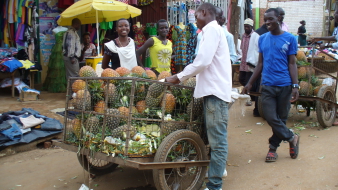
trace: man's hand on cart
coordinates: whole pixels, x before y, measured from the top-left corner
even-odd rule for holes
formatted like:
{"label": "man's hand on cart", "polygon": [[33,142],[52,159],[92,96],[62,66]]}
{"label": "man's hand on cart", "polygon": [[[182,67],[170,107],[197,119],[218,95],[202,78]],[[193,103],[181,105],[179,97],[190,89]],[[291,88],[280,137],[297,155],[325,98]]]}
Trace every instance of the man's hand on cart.
{"label": "man's hand on cart", "polygon": [[165,82],[167,82],[175,84],[179,84],[180,82],[180,81],[177,76],[178,75],[175,75],[165,78]]}
{"label": "man's hand on cart", "polygon": [[241,93],[242,94],[250,94],[250,90],[252,87],[252,86],[249,82],[243,89]]}
{"label": "man's hand on cart", "polygon": [[294,102],[298,100],[299,96],[299,89],[298,88],[294,88],[293,87],[292,92],[291,96],[292,94],[290,102]]}

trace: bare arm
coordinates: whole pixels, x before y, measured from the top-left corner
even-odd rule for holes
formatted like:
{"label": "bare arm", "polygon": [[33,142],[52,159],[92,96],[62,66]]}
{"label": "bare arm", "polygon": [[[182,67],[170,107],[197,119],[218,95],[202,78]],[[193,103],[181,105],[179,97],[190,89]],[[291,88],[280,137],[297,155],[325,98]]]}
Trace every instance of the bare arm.
{"label": "bare arm", "polygon": [[261,76],[263,65],[263,54],[261,53],[259,53],[258,63],[254,70],[254,71],[246,86],[243,89],[242,94],[250,94],[250,90],[252,86],[253,83]]}
{"label": "bare arm", "polygon": [[154,40],[151,38],[149,38],[144,44],[144,45],[139,48],[136,52],[136,56],[138,64],[139,63],[141,63],[140,56],[144,53],[145,53],[148,48],[153,46],[154,44]]}
{"label": "bare arm", "polygon": [[[298,74],[296,62],[296,58],[295,55],[289,55],[288,59],[289,63],[289,70],[292,82],[292,84],[298,84]],[[292,96],[290,101],[293,102],[297,101],[299,96],[298,88],[293,88],[292,91]]]}
{"label": "bare arm", "polygon": [[336,41],[336,40],[335,36],[328,36],[324,37],[317,37],[312,39],[312,42],[321,41],[319,40],[332,41]]}
{"label": "bare arm", "polygon": [[106,54],[104,54],[102,61],[102,69],[104,69],[109,68],[109,64],[111,57],[110,55]]}

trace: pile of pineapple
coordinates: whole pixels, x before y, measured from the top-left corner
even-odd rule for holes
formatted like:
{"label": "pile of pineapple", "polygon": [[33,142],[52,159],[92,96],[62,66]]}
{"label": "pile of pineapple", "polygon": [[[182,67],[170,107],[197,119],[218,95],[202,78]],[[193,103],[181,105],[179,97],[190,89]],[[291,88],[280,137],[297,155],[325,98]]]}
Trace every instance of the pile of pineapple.
{"label": "pile of pineapple", "polygon": [[298,75],[299,85],[300,87],[299,94],[303,96],[317,96],[318,93],[321,87],[325,85],[326,84],[322,84],[323,80],[318,78],[315,74],[315,69],[311,67],[311,63],[307,62],[306,54],[302,51],[298,51],[297,54],[296,59],[297,57]]}
{"label": "pile of pineapple", "polygon": [[94,151],[110,154],[122,154],[126,151],[131,155],[147,155],[154,154],[159,144],[163,138],[172,132],[179,129],[190,129],[200,134],[201,130],[200,123],[203,118],[203,104],[202,99],[193,99],[193,91],[196,84],[195,76],[180,84],[186,87],[166,85],[158,81],[172,75],[167,71],[162,72],[157,76],[152,70],[145,70],[141,67],[137,66],[130,70],[120,67],[115,70],[108,68],[101,73],[101,77],[98,77],[94,69],[89,66],[85,66],[80,69],[79,75],[82,77],[74,81],[71,88],[74,93],[73,98],[67,103],[68,111],[75,111],[79,113],[72,121],[67,123],[67,127],[68,131],[66,141],[78,145],[82,145]]}

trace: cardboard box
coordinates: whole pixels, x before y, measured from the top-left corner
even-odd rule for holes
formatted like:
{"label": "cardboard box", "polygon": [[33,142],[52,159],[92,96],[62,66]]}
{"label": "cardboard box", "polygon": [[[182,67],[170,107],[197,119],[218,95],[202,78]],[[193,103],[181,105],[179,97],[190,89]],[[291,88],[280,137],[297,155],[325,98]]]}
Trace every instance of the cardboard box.
{"label": "cardboard box", "polygon": [[27,92],[21,91],[20,96],[20,101],[24,102],[27,101],[34,101],[39,100],[39,94],[32,92]]}

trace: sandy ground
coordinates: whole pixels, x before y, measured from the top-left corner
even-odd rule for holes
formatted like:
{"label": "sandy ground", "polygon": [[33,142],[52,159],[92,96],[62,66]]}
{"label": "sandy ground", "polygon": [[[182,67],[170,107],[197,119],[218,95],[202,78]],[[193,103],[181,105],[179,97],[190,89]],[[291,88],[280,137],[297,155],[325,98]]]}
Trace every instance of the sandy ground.
{"label": "sandy ground", "polygon": [[[308,190],[338,189],[338,175],[337,154],[338,141],[337,137],[338,131],[337,126],[326,129],[316,126],[316,115],[313,111],[310,117],[298,113],[296,109],[292,107],[287,125],[291,127],[297,126],[296,130],[305,126],[305,130],[297,131],[301,133],[300,154],[297,160],[291,159],[288,152],[288,143],[282,143],[278,151],[279,157],[276,163],[265,163],[264,159],[268,150],[268,138],[271,134],[271,130],[268,124],[261,118],[253,118],[252,113],[253,107],[246,107],[245,117],[241,116],[241,111],[237,103],[230,109],[230,118],[228,130],[229,154],[227,170],[229,175],[224,179],[223,189],[239,190],[244,189],[287,189],[296,190],[301,189]],[[83,170],[76,157],[76,153],[57,148],[39,149],[7,156],[0,157],[0,190],[7,190],[13,189],[20,190],[77,190],[84,182],[95,190],[119,190],[131,187],[144,186],[148,184],[153,185],[152,171],[142,171],[125,167],[119,167],[113,172],[103,176],[98,176],[89,182],[88,173]],[[49,111],[53,109],[64,107],[65,93],[54,94],[42,92],[41,101],[29,102],[19,102],[14,98],[10,97],[10,88],[0,90],[0,112],[12,110],[20,110],[24,107],[32,108],[49,117],[57,118],[63,121],[62,117]]]}

